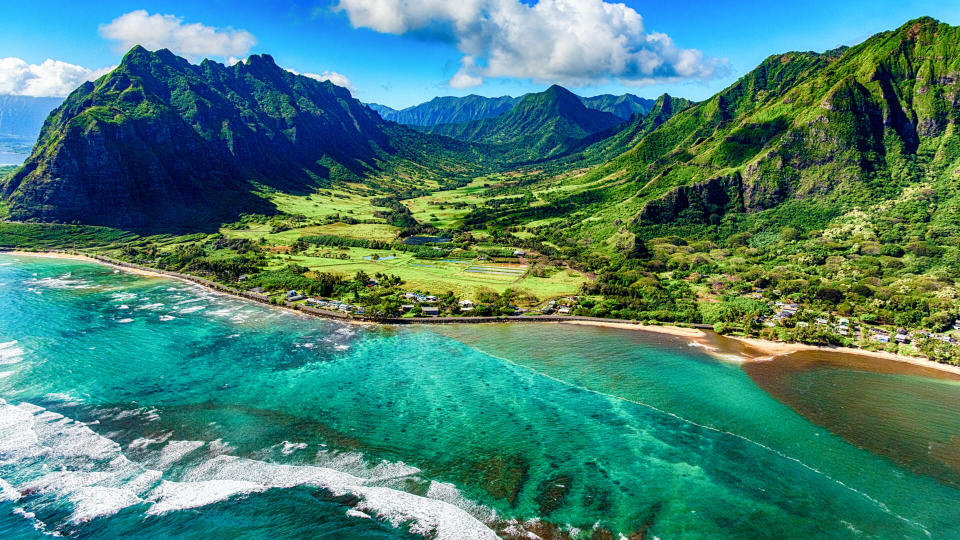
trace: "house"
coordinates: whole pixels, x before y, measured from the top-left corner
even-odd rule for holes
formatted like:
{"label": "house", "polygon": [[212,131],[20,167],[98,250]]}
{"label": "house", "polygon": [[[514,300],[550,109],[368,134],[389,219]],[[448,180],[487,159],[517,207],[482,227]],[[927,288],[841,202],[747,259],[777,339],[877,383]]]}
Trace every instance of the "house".
{"label": "house", "polygon": [[409,299],[415,299],[419,296],[415,293],[413,292],[407,292],[406,294],[405,292],[404,298]]}
{"label": "house", "polygon": [[438,316],[440,313],[438,307],[431,306],[427,306],[422,308],[423,315],[428,316]]}
{"label": "house", "polygon": [[438,301],[438,297],[437,297],[433,295],[429,295],[425,297],[424,296],[424,301],[433,303]]}
{"label": "house", "polygon": [[819,325],[825,325],[829,323],[828,319],[824,318],[818,318],[814,321]]}
{"label": "house", "polygon": [[256,287],[251,289],[248,291],[254,293],[259,294],[263,294],[266,290],[262,287]]}
{"label": "house", "polygon": [[956,319],[952,327],[955,330],[960,330],[960,319]]}
{"label": "house", "polygon": [[796,325],[798,328],[803,327],[808,327],[810,323],[802,321],[798,321],[796,324]]}
{"label": "house", "polygon": [[249,277],[249,275],[245,274],[243,274],[238,277],[238,281],[244,281],[248,279]]}
{"label": "house", "polygon": [[514,256],[521,257],[525,256],[525,251],[523,250],[518,250],[520,249],[516,250],[513,253]]}
{"label": "house", "polygon": [[570,314],[572,309],[568,306],[562,306],[557,310],[558,314]]}
{"label": "house", "polygon": [[464,299],[459,301],[459,306],[462,308],[468,307],[472,307],[474,304],[472,301]]}
{"label": "house", "polygon": [[306,299],[306,297],[295,290],[290,290],[285,293],[286,300],[292,302]]}
{"label": "house", "polygon": [[400,312],[405,313],[411,310],[415,307],[413,304],[405,304],[400,306]]}

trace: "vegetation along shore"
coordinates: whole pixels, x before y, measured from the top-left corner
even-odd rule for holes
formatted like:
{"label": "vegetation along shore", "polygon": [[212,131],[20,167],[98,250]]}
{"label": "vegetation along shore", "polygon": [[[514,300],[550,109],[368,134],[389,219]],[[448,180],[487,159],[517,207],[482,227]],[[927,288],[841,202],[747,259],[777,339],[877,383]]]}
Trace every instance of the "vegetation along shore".
{"label": "vegetation along shore", "polygon": [[196,276],[147,267],[110,258],[105,256],[63,251],[0,251],[15,256],[64,258],[98,263],[143,276],[176,279],[205,287],[213,291],[286,309],[305,315],[336,320],[352,324],[472,324],[517,323],[565,324],[592,326],[659,333],[688,340],[693,344],[701,347],[709,354],[722,360],[736,362],[760,362],[801,351],[824,351],[859,355],[922,366],[960,375],[960,366],[934,362],[922,357],[915,357],[883,351],[837,346],[822,346],[791,342],[781,342],[740,336],[722,335],[715,332],[710,325],[701,324],[681,326],[658,324],[644,324],[634,321],[567,315],[531,315],[412,317],[386,317],[360,316],[354,313],[315,308],[305,301],[276,300],[267,295],[238,289]]}

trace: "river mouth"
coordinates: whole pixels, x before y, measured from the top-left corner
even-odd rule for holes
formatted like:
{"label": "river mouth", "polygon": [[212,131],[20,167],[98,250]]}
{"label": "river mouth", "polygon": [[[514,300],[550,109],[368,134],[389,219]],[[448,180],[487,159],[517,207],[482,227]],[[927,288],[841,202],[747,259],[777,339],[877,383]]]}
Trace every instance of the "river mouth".
{"label": "river mouth", "polygon": [[922,366],[842,352],[810,350],[796,352],[766,361],[745,363],[742,368],[756,384],[812,422],[829,430],[855,445],[890,459],[899,465],[953,486],[960,485],[960,375]]}

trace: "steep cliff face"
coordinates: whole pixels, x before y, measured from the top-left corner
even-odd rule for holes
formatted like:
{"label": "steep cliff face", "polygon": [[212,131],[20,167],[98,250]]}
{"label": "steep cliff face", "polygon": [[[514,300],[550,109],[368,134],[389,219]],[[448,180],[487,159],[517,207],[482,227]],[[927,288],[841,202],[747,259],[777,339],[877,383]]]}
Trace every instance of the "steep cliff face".
{"label": "steep cliff face", "polygon": [[[617,165],[640,185],[639,197],[649,200],[664,199],[641,212],[639,224],[659,216],[652,208],[669,207],[680,193],[675,186],[697,186],[719,177],[738,176],[742,181],[743,207],[746,211],[766,210],[792,199],[818,198],[834,206],[861,204],[901,189],[930,175],[953,174],[960,162],[957,127],[960,120],[960,29],[926,18],[911,21],[896,31],[880,33],[857,46],[822,53],[791,53],[773,56],[721,93],[676,115],[648,134]],[[611,165],[602,172],[611,175]]]}
{"label": "steep cliff face", "polygon": [[0,195],[7,200],[11,219],[73,222],[133,228],[199,227],[230,219],[243,212],[268,212],[271,206],[254,193],[259,185],[297,193],[339,178],[358,180],[398,159],[443,157],[448,148],[425,145],[423,134],[384,121],[340,87],[293,74],[277,66],[269,55],[253,56],[245,62],[227,66],[210,61],[195,66],[165,50],[150,52],[138,46],[131,50],[117,69],[95,82],[78,87],[48,119],[30,158],[0,189]]}

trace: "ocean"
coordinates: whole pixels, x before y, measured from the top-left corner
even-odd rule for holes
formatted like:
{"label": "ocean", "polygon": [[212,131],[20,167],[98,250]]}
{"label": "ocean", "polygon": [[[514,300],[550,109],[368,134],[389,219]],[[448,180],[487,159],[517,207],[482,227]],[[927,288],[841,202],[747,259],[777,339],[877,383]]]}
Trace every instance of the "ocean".
{"label": "ocean", "polygon": [[958,538],[960,385],[956,378],[903,369],[876,369],[866,361],[852,365],[824,355],[746,365],[720,360],[681,338],[638,331],[553,324],[458,325],[434,327],[359,326],[310,318],[216,294],[191,284],[124,273],[92,262],[0,254],[0,538],[32,538],[55,535],[85,538],[521,538],[531,531],[545,537],[598,538]]}

